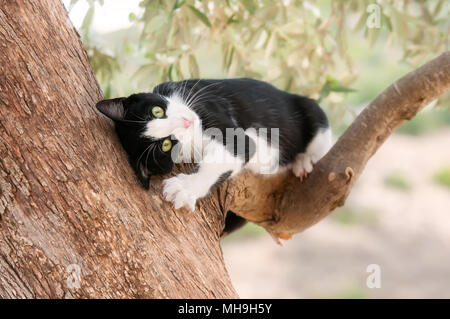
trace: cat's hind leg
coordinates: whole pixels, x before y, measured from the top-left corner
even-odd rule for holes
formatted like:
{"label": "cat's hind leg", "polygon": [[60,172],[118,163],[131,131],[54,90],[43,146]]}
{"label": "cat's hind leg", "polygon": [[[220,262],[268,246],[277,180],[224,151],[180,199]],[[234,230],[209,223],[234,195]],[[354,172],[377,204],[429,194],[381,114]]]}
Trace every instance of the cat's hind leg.
{"label": "cat's hind leg", "polygon": [[292,167],[292,170],[295,176],[299,177],[302,180],[313,170],[313,165],[319,161],[329,150],[331,147],[331,130],[328,126],[328,128],[320,128],[316,134],[308,145],[305,152],[297,155],[294,163]]}

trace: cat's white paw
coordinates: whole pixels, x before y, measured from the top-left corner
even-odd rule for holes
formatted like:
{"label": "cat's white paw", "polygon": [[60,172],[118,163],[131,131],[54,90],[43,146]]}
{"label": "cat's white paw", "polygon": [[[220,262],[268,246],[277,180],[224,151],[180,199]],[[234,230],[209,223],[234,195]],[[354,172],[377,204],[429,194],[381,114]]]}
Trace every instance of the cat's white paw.
{"label": "cat's white paw", "polygon": [[193,186],[188,184],[188,175],[184,174],[180,174],[174,177],[170,178],[163,181],[163,194],[167,201],[171,201],[174,205],[175,209],[178,209],[184,206],[194,212],[197,196],[191,191]]}
{"label": "cat's white paw", "polygon": [[304,153],[300,153],[302,154],[298,154],[292,168],[294,175],[298,177],[302,180],[312,171],[314,162],[310,154]]}
{"label": "cat's white paw", "polygon": [[328,151],[331,147],[331,131],[329,127],[324,129],[320,129],[309,144],[305,152],[298,154],[292,167],[292,170],[295,176],[299,177],[302,181],[306,177],[311,173],[314,164],[318,162]]}

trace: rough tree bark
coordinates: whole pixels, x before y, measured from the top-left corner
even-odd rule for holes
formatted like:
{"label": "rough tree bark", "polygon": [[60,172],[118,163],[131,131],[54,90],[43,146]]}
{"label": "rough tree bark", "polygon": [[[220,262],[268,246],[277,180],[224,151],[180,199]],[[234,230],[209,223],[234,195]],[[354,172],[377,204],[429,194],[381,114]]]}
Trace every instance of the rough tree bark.
{"label": "rough tree bark", "polygon": [[[61,2],[52,0],[28,1],[0,1],[0,266],[0,296],[4,298],[29,297],[104,297],[237,297],[224,265],[219,241],[223,219],[217,200],[210,199],[195,213],[173,210],[160,196],[160,180],[155,179],[149,192],[140,189],[119,145],[111,124],[97,113],[94,105],[102,96],[77,33],[73,27]],[[75,281],[77,265],[81,268],[81,284],[79,290]]]}
{"label": "rough tree bark", "polygon": [[[391,86],[364,111],[324,158],[305,182],[301,183],[289,174],[270,179],[246,173],[228,182],[207,198],[200,201],[194,214],[183,210],[175,211],[161,197],[161,179],[154,179],[149,192],[143,191],[137,184],[118,143],[110,123],[96,113],[94,105],[102,96],[76,32],[72,26],[61,3],[49,0],[37,1],[0,1],[0,296],[4,298],[31,297],[237,297],[224,266],[220,245],[220,236],[224,221],[224,212],[229,209],[264,226],[272,235],[284,237],[300,231],[322,219],[337,206],[342,204],[369,158],[395,128],[429,102],[450,88],[450,53],[446,53]],[[74,276],[67,271],[81,269],[80,285],[67,285]]]}

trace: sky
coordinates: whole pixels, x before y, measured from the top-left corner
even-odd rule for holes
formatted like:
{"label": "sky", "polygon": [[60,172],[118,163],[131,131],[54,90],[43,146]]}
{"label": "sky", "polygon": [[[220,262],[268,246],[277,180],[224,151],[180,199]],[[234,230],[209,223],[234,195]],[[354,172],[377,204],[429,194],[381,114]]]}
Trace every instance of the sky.
{"label": "sky", "polygon": [[[138,7],[140,0],[105,0],[103,6],[100,6],[100,4],[96,3],[95,14],[92,27],[92,31],[100,33],[105,33],[129,27],[131,24],[128,17],[131,12],[138,13],[142,9]],[[78,29],[81,25],[84,17],[89,7],[87,0],[78,0],[76,4],[73,7],[69,14],[72,21]],[[69,0],[62,0],[67,9],[71,1]]]}

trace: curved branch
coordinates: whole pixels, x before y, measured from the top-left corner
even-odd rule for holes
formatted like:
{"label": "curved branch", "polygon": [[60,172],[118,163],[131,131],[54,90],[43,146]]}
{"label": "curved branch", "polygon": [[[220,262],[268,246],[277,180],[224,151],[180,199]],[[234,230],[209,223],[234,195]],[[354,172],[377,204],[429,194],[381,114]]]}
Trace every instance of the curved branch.
{"label": "curved branch", "polygon": [[418,69],[404,76],[381,93],[370,105],[365,108],[327,154],[316,164],[312,174],[302,183],[289,172],[281,176],[267,177],[247,172],[230,181],[219,190],[220,197],[224,211],[231,210],[245,218],[262,226],[272,235],[285,239],[313,225],[327,216],[337,207],[343,205],[354,184],[370,158],[393,131],[406,120],[411,118],[426,105],[450,89],[450,52],[447,51]]}

